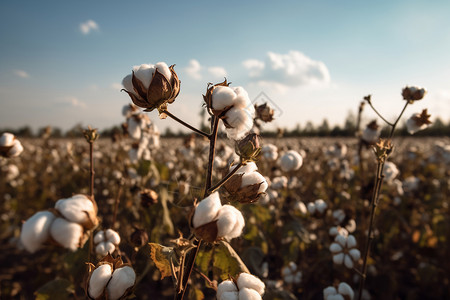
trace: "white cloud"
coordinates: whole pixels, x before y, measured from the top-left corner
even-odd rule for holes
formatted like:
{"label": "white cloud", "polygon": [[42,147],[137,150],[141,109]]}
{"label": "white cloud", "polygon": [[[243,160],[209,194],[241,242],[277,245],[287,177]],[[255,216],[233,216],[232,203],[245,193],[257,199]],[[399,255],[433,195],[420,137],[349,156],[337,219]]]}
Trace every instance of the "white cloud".
{"label": "white cloud", "polygon": [[19,77],[22,78],[28,78],[30,77],[28,73],[26,71],[22,70],[13,70],[14,74]]}
{"label": "white cloud", "polygon": [[90,31],[97,31],[99,30],[99,26],[98,25],[95,21],[91,20],[88,20],[88,21],[81,23],[80,22],[79,28],[81,32],[85,35],[86,35],[92,32]]}
{"label": "white cloud", "polygon": [[298,51],[290,51],[286,54],[280,54],[272,52],[268,52],[265,62],[254,59],[250,59],[243,62],[243,66],[249,71],[249,76],[253,78],[255,81],[263,83],[274,83],[290,87],[305,86],[317,84],[330,84],[330,77],[328,69],[324,63],[320,61],[316,61],[308,57],[304,54]]}
{"label": "white cloud", "polygon": [[85,103],[81,101],[77,98],[72,96],[66,96],[68,97],[64,97],[60,103],[61,105],[65,106],[69,106],[75,108],[81,108],[83,109],[87,107],[86,103]]}
{"label": "white cloud", "polygon": [[111,88],[115,90],[119,90],[123,89],[123,87],[121,83],[119,83],[115,82],[117,83],[112,83],[110,86]]}
{"label": "white cloud", "polygon": [[214,77],[220,77],[222,78],[227,76],[227,71],[222,67],[217,66],[215,67],[209,67],[208,70],[209,74],[213,76]]}
{"label": "white cloud", "polygon": [[198,61],[194,59],[192,59],[189,61],[189,65],[185,68],[185,70],[188,74],[188,75],[197,80],[199,80],[203,77],[202,76],[200,73],[202,67]]}

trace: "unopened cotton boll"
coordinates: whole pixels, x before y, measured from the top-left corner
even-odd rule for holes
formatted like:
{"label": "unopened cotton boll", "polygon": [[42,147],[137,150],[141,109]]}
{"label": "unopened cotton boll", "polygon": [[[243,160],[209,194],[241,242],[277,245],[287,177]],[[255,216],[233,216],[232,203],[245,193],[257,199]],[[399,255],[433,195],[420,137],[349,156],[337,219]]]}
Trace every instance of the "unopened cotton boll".
{"label": "unopened cotton boll", "polygon": [[110,264],[103,264],[97,268],[93,271],[89,280],[89,282],[88,293],[91,298],[96,299],[101,296],[107,284],[111,278],[112,274],[112,268]]}
{"label": "unopened cotton boll", "polygon": [[294,150],[290,150],[285,153],[280,159],[280,166],[283,171],[286,172],[298,170],[302,165],[303,164],[303,160],[300,154]]}
{"label": "unopened cotton boll", "polygon": [[134,270],[130,266],[125,266],[114,270],[110,281],[107,286],[108,298],[110,300],[116,300],[123,296],[127,290],[134,285],[136,277]]}
{"label": "unopened cotton boll", "polygon": [[248,288],[244,288],[239,290],[239,300],[261,300],[262,298],[260,294],[255,290]]}
{"label": "unopened cotton boll", "polygon": [[206,198],[201,201],[195,209],[195,212],[193,218],[193,226],[196,228],[208,223],[212,222],[216,217],[221,207],[222,207],[218,192],[214,192]]}
{"label": "unopened cotton boll", "polygon": [[61,218],[56,218],[52,223],[50,229],[50,234],[52,238],[62,246],[71,250],[71,251],[75,251],[79,246],[84,233],[83,227],[76,223],[70,222],[65,219]]}
{"label": "unopened cotton boll", "polygon": [[265,284],[258,278],[250,274],[246,273],[240,273],[240,274],[237,280],[237,285],[239,290],[246,288],[252,289],[258,292],[258,294],[262,296],[264,294],[265,288]]}
{"label": "unopened cotton boll", "polygon": [[54,214],[48,211],[42,211],[36,213],[24,223],[23,223],[20,237],[20,241],[27,251],[33,253],[40,249],[43,243],[48,240],[49,237],[50,227],[52,223],[56,218]]}
{"label": "unopened cotton boll", "polygon": [[78,194],[71,197],[72,198],[61,199],[56,202],[55,207],[58,211],[60,213],[68,220],[85,226],[91,223],[96,221],[96,210],[92,201],[86,196],[81,194]]}

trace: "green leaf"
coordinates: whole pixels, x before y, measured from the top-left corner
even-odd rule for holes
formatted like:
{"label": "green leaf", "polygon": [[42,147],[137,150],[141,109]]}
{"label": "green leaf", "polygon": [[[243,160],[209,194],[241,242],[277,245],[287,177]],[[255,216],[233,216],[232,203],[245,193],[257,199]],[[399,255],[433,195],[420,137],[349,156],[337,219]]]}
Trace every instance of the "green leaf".
{"label": "green leaf", "polygon": [[74,293],[74,286],[69,280],[63,279],[56,279],[47,283],[40,288],[35,292],[36,300],[45,300],[58,299],[62,300],[67,299]]}
{"label": "green leaf", "polygon": [[225,241],[221,241],[215,248],[213,260],[213,271],[214,275],[218,276],[223,280],[227,280],[230,275],[234,277],[243,272],[250,273],[248,269],[243,262],[239,256],[231,246]]}
{"label": "green leaf", "polygon": [[151,161],[147,160],[140,160],[137,168],[137,172],[139,176],[144,177],[148,175],[151,167]]}
{"label": "green leaf", "polygon": [[192,286],[191,286],[189,290],[189,299],[196,300],[202,300],[204,299],[204,295],[202,291],[199,289]]}
{"label": "green leaf", "polygon": [[196,260],[196,264],[198,268],[203,274],[207,275],[209,271],[209,267],[212,259],[213,257],[214,250],[214,246],[210,244],[203,243],[201,248],[198,252]]}

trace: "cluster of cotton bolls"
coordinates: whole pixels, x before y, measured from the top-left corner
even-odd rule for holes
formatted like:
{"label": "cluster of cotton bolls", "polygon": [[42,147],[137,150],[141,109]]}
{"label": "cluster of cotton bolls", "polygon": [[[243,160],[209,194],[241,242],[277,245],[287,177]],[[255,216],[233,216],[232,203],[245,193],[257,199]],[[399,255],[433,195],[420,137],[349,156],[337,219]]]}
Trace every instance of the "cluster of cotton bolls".
{"label": "cluster of cotton bolls", "polygon": [[296,263],[291,261],[288,265],[282,268],[282,271],[283,281],[288,284],[298,284],[301,282],[302,278],[302,273],[298,268],[297,264]]}
{"label": "cluster of cotton bolls", "polygon": [[128,135],[135,141],[129,151],[130,162],[135,163],[141,159],[150,160],[151,156],[150,149],[157,149],[160,145],[160,134],[158,129],[154,123],[149,119],[147,115],[141,112],[138,108],[131,104],[130,104],[123,107],[122,113],[126,118],[126,127]]}
{"label": "cluster of cotton bolls", "polygon": [[7,158],[11,158],[19,156],[23,151],[23,147],[21,143],[13,134],[6,132],[0,136],[0,156],[6,157]]}
{"label": "cluster of cotton bolls", "polygon": [[123,299],[130,291],[135,284],[136,276],[135,272],[131,266],[122,263],[120,258],[115,260],[111,257],[107,255],[90,274],[88,281],[87,294],[90,299],[101,299],[112,300]]}
{"label": "cluster of cotton bolls", "polygon": [[341,282],[338,286],[337,290],[336,288],[332,286],[326,287],[323,291],[324,300],[353,300],[354,296],[354,292],[352,288],[346,283],[345,282]]}
{"label": "cluster of cotton bolls", "polygon": [[334,242],[330,246],[330,250],[333,255],[333,263],[340,265],[344,264],[346,268],[352,269],[361,257],[360,252],[356,247],[357,243],[353,235],[346,236],[338,234],[335,238]]}
{"label": "cluster of cotton bolls", "polygon": [[328,204],[322,199],[318,199],[313,202],[309,202],[307,205],[308,212],[312,215],[317,216],[323,216],[325,213],[328,207]]}
{"label": "cluster of cotton bolls", "polygon": [[226,128],[226,132],[228,137],[235,140],[238,140],[244,137],[253,127],[253,121],[255,114],[255,109],[249,98],[247,91],[241,87],[229,87],[226,83],[223,85],[216,85],[210,88],[205,99],[210,108],[216,116],[220,116],[222,119]]}
{"label": "cluster of cotton bolls", "polygon": [[299,170],[303,163],[303,159],[302,157],[297,151],[293,150],[289,150],[282,155],[279,162],[280,164],[281,170],[285,172],[289,172]]}
{"label": "cluster of cotton bolls", "polygon": [[111,229],[106,229],[108,230],[103,230],[99,231],[95,234],[94,239],[95,249],[96,253],[102,256],[106,256],[108,253],[111,254],[113,253],[120,242],[120,238],[119,234],[115,231]]}
{"label": "cluster of cotton bolls", "polygon": [[218,192],[214,192],[203,200],[196,206],[192,221],[192,225],[197,236],[208,242],[212,242],[222,238],[229,240],[237,237],[241,235],[245,222],[241,212],[233,206],[229,205],[222,205]]}
{"label": "cluster of cotton bolls", "polygon": [[21,243],[25,249],[32,253],[40,249],[46,241],[52,240],[63,247],[74,251],[84,243],[85,237],[85,231],[91,229],[96,226],[98,222],[97,217],[97,208],[96,204],[84,195],[79,194],[67,199],[61,199],[56,202],[54,210],[44,211],[38,212],[23,223],[20,238]]}
{"label": "cluster of cotton bolls", "polygon": [[267,144],[263,146],[261,151],[264,158],[265,159],[270,162],[275,161],[278,157],[278,149],[275,145],[271,144]]}
{"label": "cluster of cotton bolls", "polygon": [[217,288],[217,295],[216,293],[217,300],[261,300],[265,292],[265,284],[258,278],[250,274],[246,273],[239,273],[237,280],[227,280],[220,283]]}
{"label": "cluster of cotton bolls", "polygon": [[328,156],[336,158],[341,159],[345,157],[347,153],[347,147],[345,144],[339,143],[337,143],[333,145],[328,147],[326,151],[326,153]]}

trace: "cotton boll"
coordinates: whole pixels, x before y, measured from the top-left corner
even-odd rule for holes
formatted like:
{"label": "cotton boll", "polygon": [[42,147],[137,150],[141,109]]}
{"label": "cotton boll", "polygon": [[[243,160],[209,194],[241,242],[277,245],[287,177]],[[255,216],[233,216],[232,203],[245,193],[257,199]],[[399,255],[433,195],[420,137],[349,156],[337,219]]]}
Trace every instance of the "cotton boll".
{"label": "cotton boll", "polygon": [[159,62],[155,64],[155,68],[170,82],[170,81],[172,78],[172,74],[170,70],[169,69],[168,65],[164,62]]}
{"label": "cotton boll", "polygon": [[141,81],[145,88],[146,89],[148,89],[150,85],[151,80],[152,80],[155,69],[155,65],[143,64],[141,65],[140,65],[137,71],[134,71],[134,73],[135,77]]}
{"label": "cotton boll", "polygon": [[225,86],[217,86],[213,89],[212,94],[212,108],[216,110],[222,110],[227,107],[231,106],[234,104],[234,100],[236,97],[236,95],[232,88]]}
{"label": "cotton boll", "polygon": [[334,253],[338,253],[343,251],[342,245],[341,247],[340,245],[336,243],[332,243],[330,246],[329,251],[330,249],[330,252]]}
{"label": "cotton boll", "polygon": [[250,106],[253,106],[249,98],[247,91],[241,87],[236,87],[233,89],[236,95],[236,98],[234,100],[234,106],[238,108],[245,109],[249,109]]}
{"label": "cotton boll", "polygon": [[345,255],[344,260],[344,264],[346,267],[350,269],[353,268],[354,264],[352,259],[349,255]]}
{"label": "cotton boll", "polygon": [[307,208],[310,214],[314,214],[316,210],[315,204],[313,202],[309,202],[307,205]]}
{"label": "cotton boll", "polygon": [[118,245],[119,244],[121,239],[120,238],[119,234],[115,231],[111,229],[107,229],[105,232],[106,240],[114,244],[114,245]]}
{"label": "cotton boll", "polygon": [[90,297],[95,299],[101,296],[106,286],[112,275],[112,268],[110,264],[103,264],[97,268],[93,271],[89,280],[89,284],[88,293]]}
{"label": "cotton boll", "polygon": [[4,132],[0,138],[0,146],[7,147],[8,147],[12,146],[15,139],[15,136],[13,134],[6,132],[5,133]]}
{"label": "cotton boll", "polygon": [[228,235],[233,228],[237,221],[236,213],[232,210],[232,206],[226,205],[220,209],[217,218],[218,237],[224,237]]}
{"label": "cotton boll", "polygon": [[84,195],[78,194],[66,199],[61,199],[56,202],[55,207],[67,220],[80,224],[83,224],[94,220],[91,220],[88,218],[96,215],[96,214],[93,202],[88,198]]}
{"label": "cotton boll", "polygon": [[344,253],[339,253],[333,256],[333,262],[339,265],[343,264],[345,256]]}
{"label": "cotton boll", "polygon": [[[257,170],[258,168],[255,162],[249,162],[245,165],[241,166],[237,172],[234,174],[244,174],[242,173],[248,174],[253,172]],[[234,170],[237,166],[237,165],[231,167],[230,171]]]}
{"label": "cotton boll", "polygon": [[56,218],[54,214],[48,211],[42,211],[36,213],[24,223],[23,222],[20,238],[21,242],[27,251],[33,253],[40,249],[43,243],[48,239],[49,235],[49,230],[52,223]]}
{"label": "cotton boll", "polygon": [[237,108],[232,108],[226,113],[225,117],[226,121],[232,128],[227,128],[227,132],[231,130],[232,129],[234,129],[240,132],[241,131],[246,130],[246,132],[250,130],[252,126],[253,122],[253,120],[251,114],[246,110],[241,109]]}
{"label": "cotton boll", "polygon": [[356,247],[357,242],[356,241],[355,237],[353,235],[349,235],[347,238],[347,248],[352,248]]}
{"label": "cotton boll", "polygon": [[253,172],[249,174],[247,174],[247,173],[242,176],[242,180],[241,187],[244,187],[255,184],[260,184],[258,192],[259,193],[265,192],[268,187],[267,181],[266,180],[263,175],[262,175],[258,172]]}
{"label": "cotton boll", "polygon": [[337,294],[337,292],[336,288],[335,288],[331,286],[328,287],[323,290],[323,295],[325,300],[330,299],[327,297],[332,296]]}
{"label": "cotton boll", "polygon": [[130,74],[123,78],[122,83],[123,86],[125,90],[132,93],[137,96],[139,96],[138,95],[134,89],[132,82],[132,74]]}
{"label": "cotton boll", "polygon": [[107,289],[109,300],[116,300],[123,296],[127,289],[133,286],[135,282],[136,276],[135,272],[132,268],[128,266],[124,266],[114,271],[111,279],[107,286]]}
{"label": "cotton boll", "polygon": [[218,192],[214,192],[214,193],[210,195],[206,198],[201,201],[195,209],[195,212],[193,218],[193,226],[196,228],[208,223],[212,222],[216,217],[218,213],[220,208],[222,207]]}
{"label": "cotton boll", "polygon": [[360,258],[361,257],[360,252],[358,249],[351,249],[348,254],[350,255],[350,256],[353,260],[354,261],[358,261]]}
{"label": "cotton boll", "polygon": [[241,289],[247,288],[252,289],[256,291],[262,296],[264,293],[265,288],[265,284],[258,278],[250,274],[246,273],[241,273],[238,278],[237,281],[237,285],[240,291]]}
{"label": "cotton boll", "polygon": [[218,300],[238,300],[239,298],[239,293],[237,292],[225,292],[221,294],[221,297],[217,297]]}
{"label": "cotton boll", "polygon": [[319,199],[315,201],[315,207],[317,211],[319,214],[323,214],[327,208],[327,205],[325,201],[321,199]]}
{"label": "cotton boll", "polygon": [[335,294],[337,295],[332,295],[326,298],[326,300],[345,300],[343,296],[339,294]]}
{"label": "cotton boll", "polygon": [[269,161],[275,161],[278,157],[278,149],[275,145],[271,144],[266,144],[268,145],[263,146],[261,151],[263,155],[263,157]]}
{"label": "cotton boll", "polygon": [[[221,299],[222,294],[226,292],[238,292],[236,285],[231,281],[229,280],[227,280],[220,283],[217,288],[217,295],[216,293],[217,299]],[[237,293],[236,296],[237,298]]]}
{"label": "cotton boll", "polygon": [[8,151],[8,156],[11,157],[16,157],[20,155],[23,151],[24,149],[20,141],[16,139],[17,140],[14,140],[12,148]]}
{"label": "cotton boll", "polygon": [[80,246],[80,242],[82,238],[84,232],[82,226],[76,223],[70,222],[65,219],[61,218],[56,218],[52,223],[50,229],[50,233],[52,238],[57,242],[64,247],[74,251]]}
{"label": "cotton boll", "polygon": [[280,166],[282,170],[286,172],[293,171],[297,170],[302,166],[303,160],[300,154],[293,150],[289,150],[291,151],[288,151],[281,157],[280,162]]}
{"label": "cotton boll", "polygon": [[261,295],[255,290],[253,289],[248,288],[244,288],[239,290],[239,300],[258,300],[262,299]]}
{"label": "cotton boll", "polygon": [[345,296],[349,296],[350,299],[353,299],[354,295],[354,291],[353,290],[347,283],[343,282],[341,282],[338,287],[338,291],[341,295]]}
{"label": "cotton boll", "polygon": [[94,239],[94,244],[97,244],[105,240],[105,236],[104,231],[99,231],[95,234]]}

